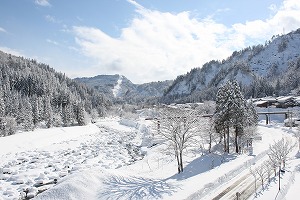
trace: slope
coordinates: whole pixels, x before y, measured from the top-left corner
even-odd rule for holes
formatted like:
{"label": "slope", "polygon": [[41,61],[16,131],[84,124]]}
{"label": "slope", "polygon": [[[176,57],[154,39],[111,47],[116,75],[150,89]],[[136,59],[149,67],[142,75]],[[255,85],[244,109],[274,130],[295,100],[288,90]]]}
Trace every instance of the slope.
{"label": "slope", "polygon": [[[214,99],[214,95],[216,94],[216,88],[228,80],[236,79],[242,86],[246,97],[258,97],[268,95],[272,95],[276,93],[281,95],[290,93],[293,90],[299,88],[299,82],[295,83],[296,76],[291,78],[290,73],[300,66],[300,29],[282,36],[277,35],[263,45],[259,45],[246,48],[240,51],[236,51],[228,58],[226,60],[218,61],[213,60],[205,64],[200,68],[196,68],[184,75],[178,76],[171,86],[168,89],[164,95],[164,100],[171,99],[180,99],[184,101],[194,101],[204,99]],[[293,84],[293,86],[289,86],[286,91],[288,84]],[[292,81],[292,83],[287,83],[288,81]]]}
{"label": "slope", "polygon": [[1,104],[0,121],[0,136],[4,136],[12,134],[18,129],[28,131],[40,126],[44,126],[48,127],[55,126],[68,126],[76,124],[83,124],[85,119],[85,112],[91,113],[92,109],[97,110],[99,115],[103,115],[111,103],[106,96],[83,84],[68,78],[65,74],[57,72],[52,68],[45,64],[39,63],[35,60],[11,55],[0,51],[0,100]]}
{"label": "slope", "polygon": [[92,87],[101,92],[106,94],[112,98],[114,98],[119,101],[132,102],[147,102],[162,96],[165,90],[171,85],[172,81],[162,81],[140,84],[134,84],[129,80],[125,76],[116,74],[117,75],[100,75],[93,77],[74,78],[76,80],[82,82]]}

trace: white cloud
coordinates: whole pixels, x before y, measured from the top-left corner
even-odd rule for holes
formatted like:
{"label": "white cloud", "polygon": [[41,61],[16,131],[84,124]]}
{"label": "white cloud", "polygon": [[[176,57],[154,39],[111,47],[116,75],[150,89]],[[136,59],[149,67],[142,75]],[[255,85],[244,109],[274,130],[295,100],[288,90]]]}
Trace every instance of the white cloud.
{"label": "white cloud", "polygon": [[63,22],[62,21],[58,19],[53,16],[49,15],[46,15],[45,18],[48,22],[59,24]]}
{"label": "white cloud", "polygon": [[277,8],[276,4],[272,4],[268,7],[271,11],[276,12],[277,12],[278,9]]}
{"label": "white cloud", "polygon": [[221,59],[225,58],[231,54],[233,50],[238,50],[247,46],[270,39],[272,35],[281,33],[284,27],[286,32],[300,28],[300,2],[297,0],[285,0],[283,4],[274,15],[267,19],[256,20],[243,23],[235,24],[229,27],[215,21],[210,17],[203,19],[193,18],[189,12],[181,12],[176,14],[146,9],[133,0],[127,0],[136,7],[137,16],[131,22],[128,27],[122,29],[120,37],[114,38],[106,34],[99,29],[91,27],[73,27],[77,43],[82,53],[88,57],[94,58],[98,67],[98,74],[112,74],[119,73],[125,75],[134,82],[138,83],[159,80],[172,79],[181,74],[188,72],[191,68],[201,66],[205,63],[213,59]]}
{"label": "white cloud", "polygon": [[296,0],[285,0],[282,5],[277,11],[274,15],[267,19],[263,20],[258,20],[247,22],[244,24],[237,24],[233,25],[234,32],[238,34],[243,35],[250,39],[257,39],[261,41],[269,39],[274,35],[279,34],[283,34],[283,30],[286,33],[298,29],[300,26],[300,1]]}
{"label": "white cloud", "polygon": [[2,46],[0,46],[0,50],[6,53],[11,54],[16,56],[20,56],[27,57],[25,56],[17,50]]}
{"label": "white cloud", "polygon": [[7,32],[4,28],[0,27],[0,32],[6,33]]}
{"label": "white cloud", "polygon": [[49,0],[35,0],[35,4],[36,4],[40,6],[51,6],[51,3],[50,5]]}
{"label": "white cloud", "polygon": [[59,43],[50,39],[46,39],[47,42],[51,44],[53,44],[57,46],[59,45]]}

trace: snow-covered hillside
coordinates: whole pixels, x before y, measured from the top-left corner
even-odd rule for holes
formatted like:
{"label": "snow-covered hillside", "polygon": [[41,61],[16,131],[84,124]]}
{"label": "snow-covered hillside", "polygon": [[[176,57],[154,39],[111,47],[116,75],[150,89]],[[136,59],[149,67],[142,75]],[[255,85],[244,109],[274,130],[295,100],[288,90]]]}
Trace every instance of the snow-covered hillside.
{"label": "snow-covered hillside", "polygon": [[[248,86],[255,87],[255,82],[261,81],[265,83],[266,87],[275,87],[276,83],[280,86],[284,87],[286,83],[284,83],[285,76],[291,76],[286,72],[293,70],[294,72],[296,66],[299,67],[300,49],[300,28],[298,30],[282,36],[274,36],[271,41],[267,41],[265,45],[259,45],[246,48],[240,51],[235,51],[228,59],[221,61],[210,61],[199,68],[195,68],[185,75],[178,76],[166,93],[165,96],[188,95],[199,92],[204,92],[211,90],[230,79],[235,79],[243,85]],[[296,88],[289,88],[285,87],[285,90],[290,90]],[[203,93],[202,97],[206,95]],[[291,91],[285,91],[288,93]]]}
{"label": "snow-covered hillside", "polygon": [[140,84],[134,84],[124,76],[120,75],[98,75],[98,76],[87,78],[89,77],[79,78],[74,79],[81,82],[93,87],[99,91],[108,95],[111,97],[118,98],[127,101],[142,101],[148,98],[161,97],[166,89],[172,84],[172,81],[162,81]]}
{"label": "snow-covered hillside", "polygon": [[[151,122],[140,119],[135,121],[116,118],[105,118],[94,124],[82,127],[56,128],[20,133],[0,139],[0,199],[14,199],[19,198],[20,194],[25,195],[24,191],[28,191],[27,197],[32,197],[39,193],[35,199],[118,199],[212,199],[234,182],[249,173],[249,166],[254,167],[267,158],[266,154],[270,144],[280,139],[284,136],[290,138],[292,130],[276,125],[259,125],[258,130],[262,137],[262,141],[254,141],[253,145],[254,149],[253,156],[232,154],[224,155],[217,152],[210,154],[205,154],[199,149],[185,154],[184,173],[178,175],[174,156],[165,151],[166,144],[160,140],[153,143],[151,131]],[[286,195],[290,197],[300,183],[300,175],[299,170],[300,159],[296,157],[293,151],[291,163],[282,178],[282,188]],[[259,197],[254,199],[273,199],[277,194],[277,181],[275,177],[268,186],[268,190],[259,190]],[[296,180],[293,184],[288,182],[293,176]],[[232,191],[232,196],[237,192]]]}
{"label": "snow-covered hillside", "polygon": [[115,74],[117,75],[100,75],[93,77],[75,78],[76,81],[82,82],[111,97],[115,97],[116,98],[124,96],[128,91],[135,90],[135,85],[129,80],[125,77],[121,75]]}

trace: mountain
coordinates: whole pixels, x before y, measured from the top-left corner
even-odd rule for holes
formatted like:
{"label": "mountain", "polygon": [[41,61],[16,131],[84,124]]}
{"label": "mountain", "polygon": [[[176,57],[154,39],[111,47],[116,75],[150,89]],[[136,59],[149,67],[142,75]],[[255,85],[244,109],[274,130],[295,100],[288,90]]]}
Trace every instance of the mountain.
{"label": "mountain", "polygon": [[113,98],[119,98],[125,96],[126,92],[133,90],[135,90],[135,85],[129,80],[125,77],[121,75],[115,74],[117,75],[100,75],[93,77],[91,77],[75,78],[75,80],[86,84],[109,96]]}
{"label": "mountain", "polygon": [[62,73],[56,71],[52,68],[45,64],[39,63],[35,60],[11,55],[0,51],[0,136],[4,136],[12,134],[17,130],[31,130],[37,127],[67,126],[76,125],[84,125],[88,119],[86,116],[90,114],[103,116],[112,102],[103,94],[81,83],[75,81],[69,78]]}
{"label": "mountain", "polygon": [[240,51],[233,52],[232,55],[225,60],[219,61],[213,60],[205,64],[200,68],[195,68],[186,74],[178,76],[164,94],[161,101],[168,103],[175,101],[185,102],[207,100],[214,99],[217,91],[218,87],[228,80],[234,79],[238,81],[246,97],[260,97],[268,95],[285,95],[291,93],[299,93],[300,89],[299,73],[300,61],[300,29],[284,35],[273,36],[271,40],[262,45],[258,45],[246,48]]}
{"label": "mountain", "polygon": [[94,88],[112,98],[114,98],[119,101],[123,101],[132,103],[139,102],[151,102],[156,99],[162,96],[167,88],[172,84],[172,81],[163,81],[155,82],[140,84],[134,84],[124,76],[116,74],[117,75],[100,75],[93,77],[74,78],[75,80],[86,84]]}

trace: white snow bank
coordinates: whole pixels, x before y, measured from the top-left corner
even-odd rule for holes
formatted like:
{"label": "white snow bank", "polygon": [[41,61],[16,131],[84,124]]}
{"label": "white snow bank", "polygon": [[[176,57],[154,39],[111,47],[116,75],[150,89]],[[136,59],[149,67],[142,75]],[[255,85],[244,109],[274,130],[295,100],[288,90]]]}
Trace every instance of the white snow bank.
{"label": "white snow bank", "polygon": [[102,174],[103,172],[99,170],[95,171],[91,170],[89,171],[85,171],[81,173],[72,174],[61,181],[54,187],[38,195],[35,199],[38,200],[55,200],[59,199],[62,200],[85,199],[98,199],[98,195],[97,192],[101,187]]}
{"label": "white snow bank", "polygon": [[99,132],[99,128],[93,124],[85,126],[63,127],[59,127],[48,129],[38,129],[33,131],[27,132],[23,132],[13,135],[5,137],[0,137],[0,156],[8,153],[12,154],[21,151],[26,151],[47,146],[51,146],[51,144],[55,143],[59,143],[64,141],[68,141],[81,136],[89,134],[93,134]]}
{"label": "white snow bank", "polygon": [[121,119],[120,119],[119,123],[122,125],[134,128],[138,128],[139,126],[138,122],[134,120],[123,118]]}

